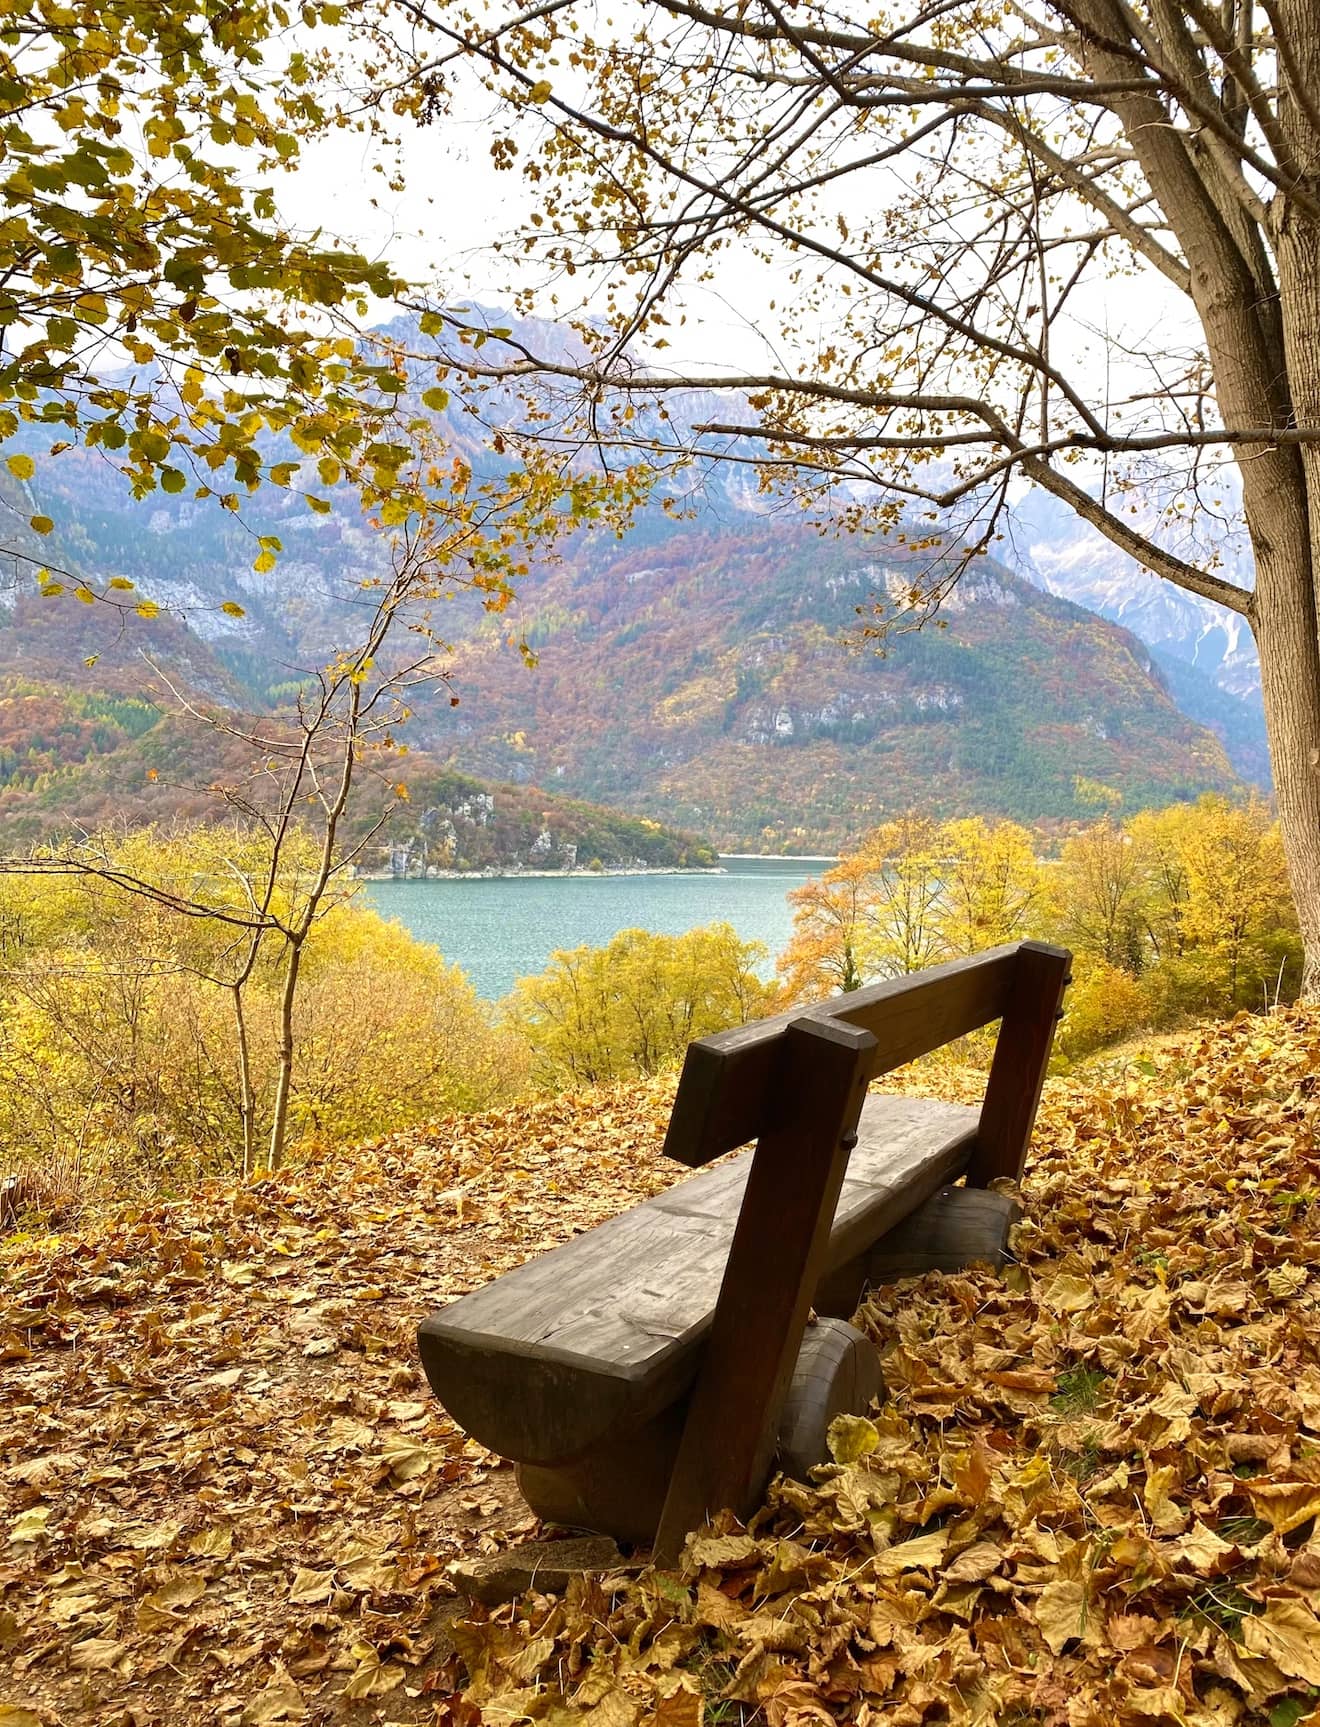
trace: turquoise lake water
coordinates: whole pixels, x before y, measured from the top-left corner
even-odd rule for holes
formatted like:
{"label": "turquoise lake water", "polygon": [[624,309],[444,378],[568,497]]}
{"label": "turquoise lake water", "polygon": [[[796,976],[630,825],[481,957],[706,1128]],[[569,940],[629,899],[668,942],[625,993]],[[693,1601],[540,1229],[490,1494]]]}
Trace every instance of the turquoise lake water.
{"label": "turquoise lake water", "polygon": [[786,892],[829,867],[829,861],[725,860],[725,875],[659,875],[376,881],[363,884],[363,898],[384,916],[400,921],[414,936],[437,946],[447,959],[462,966],[480,995],[496,1000],[507,992],[517,977],[543,971],[554,949],[604,945],[621,929],[638,927],[674,935],[713,921],[728,921],[744,939],[763,941],[770,951],[770,965],[787,944],[793,925]]}

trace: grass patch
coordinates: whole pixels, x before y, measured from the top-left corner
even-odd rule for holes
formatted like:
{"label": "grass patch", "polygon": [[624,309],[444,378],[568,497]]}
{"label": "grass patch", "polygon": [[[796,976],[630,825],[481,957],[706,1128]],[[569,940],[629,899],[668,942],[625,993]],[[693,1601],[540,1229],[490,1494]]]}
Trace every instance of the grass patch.
{"label": "grass patch", "polygon": [[1190,1599],[1187,1605],[1187,1615],[1195,1620],[1212,1624],[1237,1640],[1240,1636],[1243,1619],[1261,1611],[1261,1605],[1228,1579],[1221,1578],[1207,1584]]}
{"label": "grass patch", "polygon": [[1108,1376],[1100,1370],[1079,1366],[1066,1370],[1058,1376],[1056,1393],[1050,1399],[1050,1407],[1060,1416],[1073,1416],[1092,1413],[1098,1409],[1104,1400],[1104,1389],[1108,1382]]}

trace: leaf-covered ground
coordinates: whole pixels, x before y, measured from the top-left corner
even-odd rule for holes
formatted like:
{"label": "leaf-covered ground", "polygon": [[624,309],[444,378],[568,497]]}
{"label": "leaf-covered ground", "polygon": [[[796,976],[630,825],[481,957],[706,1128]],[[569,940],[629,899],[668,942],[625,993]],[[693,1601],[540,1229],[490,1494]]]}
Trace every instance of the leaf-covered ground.
{"label": "leaf-covered ground", "polygon": [[698,1727],[698,1723],[975,1723],[1223,1727],[1320,1721],[1320,1017],[1286,1013],[1165,1044],[1153,1059],[1047,1090],[1012,1270],[926,1277],[873,1297],[864,1319],[884,1349],[892,1400],[873,1422],[844,1424],[840,1461],[812,1488],[780,1484],[748,1533],[731,1525],[697,1539],[682,1575],[621,1575],[457,1619],[448,1562],[533,1533],[506,1469],[454,1431],[429,1397],[415,1364],[411,1333],[422,1312],[673,1178],[657,1154],[669,1098],[663,1086],[528,1107],[312,1163],[250,1189],[219,1188],[59,1238],[14,1240],[5,1251],[0,1416],[0,1724],[520,1721],[563,1727]]}

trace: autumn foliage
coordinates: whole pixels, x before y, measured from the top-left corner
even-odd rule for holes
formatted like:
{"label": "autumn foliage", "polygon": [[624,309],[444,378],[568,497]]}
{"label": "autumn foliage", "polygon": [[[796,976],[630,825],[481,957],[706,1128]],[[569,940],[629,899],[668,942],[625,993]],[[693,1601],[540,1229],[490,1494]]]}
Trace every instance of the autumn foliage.
{"label": "autumn foliage", "polygon": [[[61,1169],[76,1192],[101,1175],[120,1193],[176,1188],[201,1174],[235,1168],[244,1146],[237,1012],[241,1012],[258,1138],[268,1121],[277,1057],[282,955],[269,946],[240,987],[246,951],[240,915],[263,862],[256,844],[220,829],[198,829],[171,836],[145,831],[122,838],[108,855],[118,871],[182,896],[211,915],[189,914],[95,876],[0,875],[0,1143],[10,1148],[9,1164]],[[464,975],[428,946],[353,902],[338,884],[310,934],[295,1009],[296,1056],[290,1116],[294,1140],[346,1141],[459,1109],[486,1107],[517,1090],[527,1068],[519,1047],[498,1031]],[[308,846],[295,838],[284,859],[275,909],[295,904],[313,863]]]}
{"label": "autumn foliage", "polygon": [[1137,1030],[1292,999],[1300,979],[1300,949],[1278,828],[1264,804],[1211,797],[1139,814],[1120,824],[1111,816],[1073,832],[1051,856],[1022,826],[973,818],[939,824],[912,816],[876,828],[834,868],[794,892],[795,934],[779,965],[790,995],[806,1001],[1025,937],[1057,940],[1072,949],[1077,963],[1058,1044],[1064,1055],[1080,1056]]}
{"label": "autumn foliage", "polygon": [[691,1040],[766,1016],[772,1009],[776,991],[758,976],[756,966],[768,957],[761,943],[741,941],[730,924],[717,923],[674,936],[634,929],[621,931],[607,945],[555,952],[546,971],[519,980],[504,1006],[504,1023],[524,1040],[530,1052],[533,1076],[541,1084],[559,1088],[632,1076],[649,1077],[678,1061]]}

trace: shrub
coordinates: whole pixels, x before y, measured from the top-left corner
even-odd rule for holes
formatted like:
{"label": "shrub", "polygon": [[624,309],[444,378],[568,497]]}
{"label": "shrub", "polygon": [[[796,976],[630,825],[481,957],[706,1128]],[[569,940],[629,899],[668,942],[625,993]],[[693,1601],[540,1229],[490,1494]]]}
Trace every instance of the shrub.
{"label": "shrub", "polygon": [[[22,1165],[76,1155],[83,1169],[100,1170],[120,1188],[153,1189],[166,1179],[230,1170],[241,1163],[244,1142],[240,1056],[245,1046],[258,1136],[267,1130],[277,1061],[280,969],[265,953],[241,984],[243,942],[221,915],[227,894],[241,900],[260,862],[239,836],[210,828],[201,833],[132,835],[112,852],[117,867],[214,903],[216,916],[190,916],[97,879],[31,875],[0,877],[0,1178]],[[294,1137],[353,1139],[393,1131],[445,1113],[494,1105],[526,1084],[527,1052],[494,1019],[461,971],[403,929],[352,903],[344,890],[311,929],[294,1014],[295,1057],[290,1113]],[[298,892],[299,849],[293,845],[279,894]]]}
{"label": "shrub", "polygon": [[690,1040],[771,1012],[776,989],[759,978],[754,968],[767,956],[763,944],[741,941],[729,924],[718,923],[677,936],[659,935],[636,929],[620,932],[606,946],[555,952],[546,972],[519,980],[504,1005],[503,1024],[519,1033],[531,1050],[533,1079],[545,1086],[588,1084],[653,1073],[680,1056]]}

